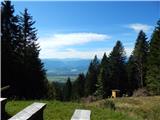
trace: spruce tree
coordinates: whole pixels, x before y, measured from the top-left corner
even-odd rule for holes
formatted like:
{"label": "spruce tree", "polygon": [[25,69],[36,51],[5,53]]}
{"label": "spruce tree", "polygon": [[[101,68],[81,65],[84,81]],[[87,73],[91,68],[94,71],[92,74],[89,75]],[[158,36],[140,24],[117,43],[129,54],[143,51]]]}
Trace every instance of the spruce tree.
{"label": "spruce tree", "polygon": [[40,59],[39,56],[39,51],[40,51],[39,47],[37,43],[37,31],[35,27],[33,27],[35,21],[33,21],[32,16],[29,14],[27,9],[26,8],[20,17],[20,23],[21,33],[20,35],[22,36],[21,41],[21,47],[19,51],[19,53],[21,61],[20,63],[22,67],[20,76],[21,80],[19,81],[21,85],[21,96],[27,98],[41,98],[46,96],[47,95],[48,85],[49,85],[47,80],[46,77],[45,69],[43,68],[43,64]]}
{"label": "spruce tree", "polygon": [[27,9],[25,9],[24,13],[20,16],[14,16],[14,8],[10,1],[5,1],[1,3],[2,5],[2,23],[1,30],[2,42],[1,40],[2,46],[2,86],[6,85],[10,85],[10,94],[7,96],[10,97],[14,96],[18,98],[41,98],[49,96],[49,97],[54,96],[52,93],[53,89],[49,82],[47,80],[45,71],[43,67],[43,64],[39,58],[39,51],[40,51],[39,47],[37,43],[37,36],[36,31],[37,31],[33,26],[35,22],[32,20],[32,16],[29,15]]}
{"label": "spruce tree", "polygon": [[103,67],[101,70],[100,68],[100,73],[98,77],[98,80],[96,85],[97,89],[95,93],[95,97],[96,96],[100,98],[104,98],[105,92],[105,85],[104,87],[105,83],[105,79],[106,75],[105,77],[105,71]]}
{"label": "spruce tree", "polygon": [[138,87],[141,88],[145,86],[145,82],[146,68],[147,57],[148,51],[148,42],[146,41],[147,39],[145,33],[142,31],[140,31],[137,38],[135,46],[133,53],[134,60],[136,68],[137,74],[138,83]]}
{"label": "spruce tree", "polygon": [[127,71],[128,83],[127,90],[132,94],[133,91],[138,88],[138,81],[136,68],[133,55],[130,55],[129,59],[127,63]]}
{"label": "spruce tree", "polygon": [[97,85],[97,91],[96,89],[95,95],[101,98],[103,98],[109,96],[110,91],[109,76],[109,60],[105,52],[104,55],[101,61],[100,68],[100,72],[98,76],[98,81],[96,87]]}
{"label": "spruce tree", "polygon": [[147,88],[152,94],[156,95],[160,95],[160,19],[157,23],[157,26],[156,26],[151,38],[149,50],[148,62],[147,67],[148,69],[146,79],[147,77]]}
{"label": "spruce tree", "polygon": [[52,85],[54,86],[55,90],[55,99],[58,100],[62,101],[63,99],[63,85],[62,84],[64,83],[54,82],[53,80]]}
{"label": "spruce tree", "polygon": [[99,71],[99,62],[97,56],[95,56],[93,60],[91,62],[89,66],[88,71],[86,75],[85,90],[85,94],[86,96],[90,95],[94,95],[92,94],[96,91],[96,87]]}
{"label": "spruce tree", "polygon": [[109,60],[108,62],[108,58],[105,52],[104,54],[101,61],[100,66],[100,68],[107,68],[108,64]]}
{"label": "spruce tree", "polygon": [[81,74],[79,74],[77,79],[74,81],[73,86],[73,91],[72,89],[73,97],[74,99],[78,99],[85,96],[84,95],[85,90],[84,92],[85,80],[85,76],[82,72]]}
{"label": "spruce tree", "polygon": [[111,82],[111,89],[117,89],[121,90],[122,94],[125,91],[127,84],[126,72],[125,68],[126,70],[125,64],[126,58],[124,48],[121,42],[119,41],[118,40],[112,51],[110,54],[109,59],[109,64],[110,68],[109,71],[110,69],[109,74],[109,78]]}
{"label": "spruce tree", "polygon": [[63,100],[66,101],[70,101],[71,100],[72,90],[72,84],[70,78],[68,78],[63,90],[64,94],[64,96]]}
{"label": "spruce tree", "polygon": [[[18,63],[16,57],[15,51],[17,46],[16,45],[16,40],[18,36],[19,31],[18,22],[18,17],[16,16],[14,16],[14,7],[15,6],[11,5],[11,1],[5,1],[1,3],[2,7],[1,5],[1,59],[1,70],[2,68],[1,86],[10,85],[10,89],[9,89],[11,94],[8,96],[12,96],[12,95],[17,93],[16,85],[17,81],[15,74],[16,74],[16,63]],[[5,95],[7,95],[6,92]]]}

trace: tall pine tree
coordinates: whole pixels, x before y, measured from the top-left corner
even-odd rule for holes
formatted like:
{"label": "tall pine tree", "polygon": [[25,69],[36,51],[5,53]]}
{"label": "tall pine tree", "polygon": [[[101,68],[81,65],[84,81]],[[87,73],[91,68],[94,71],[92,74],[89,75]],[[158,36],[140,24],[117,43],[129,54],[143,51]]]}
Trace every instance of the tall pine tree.
{"label": "tall pine tree", "polygon": [[70,79],[69,77],[64,87],[63,92],[64,96],[63,100],[66,101],[70,101],[72,96],[72,84]]}
{"label": "tall pine tree", "polygon": [[126,63],[126,58],[124,48],[121,42],[119,41],[118,40],[112,51],[110,54],[109,59],[109,63],[110,69],[109,73],[111,84],[111,89],[117,89],[121,90],[122,94],[125,90],[127,85],[126,70],[125,61]]}
{"label": "tall pine tree", "polygon": [[145,86],[145,82],[146,68],[147,57],[148,51],[148,42],[146,41],[147,39],[145,33],[142,31],[140,31],[137,38],[135,46],[133,53],[134,63],[136,67],[137,75],[138,83],[138,87],[141,88]]}
{"label": "tall pine tree", "polygon": [[88,71],[86,75],[85,90],[85,94],[86,96],[90,95],[94,95],[93,94],[96,90],[96,85],[98,77],[99,71],[99,61],[96,55],[93,60],[91,62],[89,66]]}
{"label": "tall pine tree", "polygon": [[126,67],[127,71],[128,82],[127,89],[130,93],[131,94],[132,94],[134,90],[138,88],[138,81],[136,68],[134,59],[133,55],[130,55],[129,59],[127,63],[127,69]]}
{"label": "tall pine tree", "polygon": [[[20,16],[14,16],[14,8],[10,1],[5,1],[1,3],[2,5],[1,10],[2,8],[2,16],[1,35],[2,39],[1,43],[2,51],[2,86],[9,85],[10,85],[10,94],[4,94],[8,96],[6,97],[10,97],[14,96],[18,98],[41,98],[49,96],[50,97],[54,95],[52,93],[53,89],[50,84],[47,80],[45,71],[43,67],[43,64],[39,58],[39,51],[40,51],[39,47],[37,43],[37,36],[36,32],[37,30],[33,27],[35,22],[32,20],[32,16],[29,15],[27,9],[25,9],[24,13]],[[49,91],[50,93],[47,92]]]}
{"label": "tall pine tree", "polygon": [[85,76],[82,72],[81,74],[79,74],[77,79],[74,81],[73,86],[73,91],[72,89],[73,97],[74,99],[78,99],[85,96],[84,95],[85,90],[84,92],[85,87],[84,89],[85,85]]}
{"label": "tall pine tree", "polygon": [[21,34],[22,38],[21,39],[21,47],[19,52],[21,57],[21,61],[22,69],[20,76],[22,77],[20,82],[22,86],[21,88],[22,90],[22,95],[23,97],[32,98],[40,98],[45,97],[45,96],[47,92],[47,88],[48,82],[46,78],[46,74],[44,68],[43,69],[43,64],[40,59],[39,56],[39,51],[40,51],[39,47],[37,43],[37,31],[35,27],[32,26],[35,24],[35,21],[33,21],[32,16],[31,17],[29,13],[28,15],[28,10],[26,9],[25,8],[24,12],[20,18],[20,22]]}
{"label": "tall pine tree", "polygon": [[103,98],[109,96],[110,92],[110,88],[109,77],[109,60],[105,52],[104,55],[101,61],[100,68],[100,72],[98,76],[98,81],[96,87],[97,85],[97,91],[96,89],[95,95],[101,98]]}
{"label": "tall pine tree", "polygon": [[95,96],[96,96],[100,98],[104,98],[105,94],[105,79],[106,77],[104,68],[102,68],[101,70],[100,68],[100,73],[98,77],[98,80],[96,86],[97,88],[95,92]]}
{"label": "tall pine tree", "polygon": [[146,79],[147,77],[147,87],[150,92],[155,95],[160,95],[160,19],[157,23],[157,25],[153,33],[151,38],[149,50],[148,62],[147,67],[148,65],[147,69],[148,68]]}
{"label": "tall pine tree", "polygon": [[[16,56],[15,51],[17,43],[16,40],[18,37],[19,30],[18,23],[18,17],[16,16],[14,16],[14,6],[10,4],[12,3],[9,1],[5,1],[1,3],[2,7],[1,5],[1,54],[2,62],[1,60],[2,78],[1,76],[2,82],[1,86],[10,85],[10,90],[11,94],[8,96],[12,96],[12,95],[17,93],[16,84],[17,80],[15,75],[16,73],[16,63],[19,63],[16,60]],[[7,95],[6,92],[5,95]]]}

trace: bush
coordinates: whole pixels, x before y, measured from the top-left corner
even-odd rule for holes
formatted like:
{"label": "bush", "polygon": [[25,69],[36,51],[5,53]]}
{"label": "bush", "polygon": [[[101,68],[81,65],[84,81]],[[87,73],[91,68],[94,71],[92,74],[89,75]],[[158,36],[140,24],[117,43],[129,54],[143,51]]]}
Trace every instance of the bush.
{"label": "bush", "polygon": [[134,91],[133,94],[134,97],[138,97],[143,96],[143,97],[148,96],[150,95],[146,88],[139,88],[139,89]]}
{"label": "bush", "polygon": [[85,103],[90,103],[96,101],[98,99],[94,96],[89,96],[85,98],[82,98],[81,101]]}
{"label": "bush", "polygon": [[110,110],[115,110],[116,108],[115,103],[113,101],[109,100],[105,100],[105,102],[103,104],[104,107],[107,108],[112,109]]}

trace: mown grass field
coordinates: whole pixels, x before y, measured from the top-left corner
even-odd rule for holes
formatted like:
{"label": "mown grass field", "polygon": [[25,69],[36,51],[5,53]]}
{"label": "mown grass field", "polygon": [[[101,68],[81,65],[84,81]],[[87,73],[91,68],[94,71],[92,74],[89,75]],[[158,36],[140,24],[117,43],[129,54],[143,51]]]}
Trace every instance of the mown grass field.
{"label": "mown grass field", "polygon": [[19,111],[23,109],[25,107],[31,104],[36,101],[37,102],[42,102],[47,103],[47,106],[44,111],[44,120],[70,120],[71,117],[74,112],[75,109],[88,109],[92,111],[91,114],[91,120],[160,120],[160,96],[157,96],[153,97],[140,97],[134,98],[132,97],[124,98],[110,99],[115,103],[116,109],[115,111],[107,108],[102,104],[106,101],[104,100],[102,100],[90,103],[83,103],[69,102],[49,101],[40,100],[28,101],[16,101],[18,100],[12,101],[8,101],[8,103],[6,105],[6,109],[7,113],[11,116],[15,114]]}

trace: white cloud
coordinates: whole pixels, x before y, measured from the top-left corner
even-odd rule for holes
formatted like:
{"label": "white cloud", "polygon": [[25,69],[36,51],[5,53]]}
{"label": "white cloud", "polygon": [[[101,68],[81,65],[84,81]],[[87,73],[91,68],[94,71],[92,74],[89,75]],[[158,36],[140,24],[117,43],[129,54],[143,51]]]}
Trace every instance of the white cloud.
{"label": "white cloud", "polygon": [[41,47],[40,56],[42,58],[76,58],[90,58],[94,56],[96,54],[100,54],[103,52],[101,51],[77,51],[73,49],[67,48],[67,49],[62,51],[61,48],[65,48],[70,46],[77,45],[77,46],[83,44],[91,42],[99,41],[103,41],[107,40],[111,38],[110,36],[105,34],[91,33],[71,33],[67,34],[55,34],[49,37],[40,38],[38,42],[40,43],[40,49]]}
{"label": "white cloud", "polygon": [[130,24],[126,27],[133,29],[135,32],[139,32],[141,30],[145,31],[143,32],[148,32],[152,30],[153,27],[149,25],[145,24],[135,23],[134,24]]}
{"label": "white cloud", "polygon": [[[92,50],[84,51],[80,51],[73,49],[69,48],[64,51],[56,50],[48,49],[44,49],[47,51],[42,51],[40,55],[41,58],[60,58],[58,59],[67,58],[77,58],[90,59],[94,58],[95,54],[96,56],[97,54],[98,58],[102,58],[104,53],[105,53],[105,51],[108,56],[113,48],[103,48]],[[132,53],[133,49],[132,47],[125,47],[126,55],[128,56]]]}
{"label": "white cloud", "polygon": [[[40,54],[40,58],[60,58],[58,59],[67,58],[75,58],[92,59],[96,55],[99,57],[97,58],[102,58],[105,51],[108,56],[113,48],[113,46],[108,47],[104,48],[92,49],[91,51],[88,47],[88,50],[84,51],[77,50],[72,48],[73,45],[76,46],[90,42],[101,41],[107,40],[111,38],[110,36],[104,34],[90,33],[71,33],[69,34],[54,34],[53,36],[42,38],[40,38],[38,42],[40,43],[40,47],[41,49]],[[124,46],[126,46],[125,48],[126,54],[128,57],[131,53],[133,49],[133,48],[127,45]],[[99,47],[101,47],[100,45]]]}
{"label": "white cloud", "polygon": [[76,45],[84,44],[89,42],[98,41],[102,41],[107,40],[111,38],[110,36],[104,34],[92,33],[71,33],[67,34],[55,34],[52,36],[48,37],[40,38],[39,43],[40,41],[40,45],[42,49],[45,48],[55,48],[67,46]]}
{"label": "white cloud", "polygon": [[97,49],[93,51],[94,50],[89,51],[91,50],[85,51],[78,51],[74,49],[70,49],[70,50],[68,49],[64,51],[57,50],[53,50],[49,49],[45,51],[43,51],[41,52],[40,57],[43,58],[60,58],[58,59],[67,58],[77,58],[90,59],[94,58],[95,54],[96,55],[100,58],[103,56],[104,52],[107,52],[108,55],[110,51],[111,50]]}

